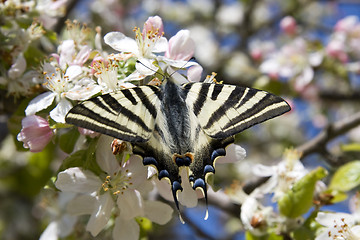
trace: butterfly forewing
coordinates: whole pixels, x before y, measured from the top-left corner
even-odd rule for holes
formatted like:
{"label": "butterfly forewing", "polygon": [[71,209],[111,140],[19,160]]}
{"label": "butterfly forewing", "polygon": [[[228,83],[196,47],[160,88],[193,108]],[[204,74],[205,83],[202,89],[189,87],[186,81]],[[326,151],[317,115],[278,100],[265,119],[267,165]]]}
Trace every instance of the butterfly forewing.
{"label": "butterfly forewing", "polygon": [[273,118],[290,110],[289,105],[281,98],[264,91],[231,85],[203,83],[190,83],[184,85],[183,89],[186,94],[186,101],[189,107],[195,113],[202,128],[206,134],[213,138],[222,139],[236,134],[254,125],[262,122],[268,119]]}
{"label": "butterfly forewing", "polygon": [[150,138],[154,129],[156,114],[157,116],[157,109],[160,103],[159,97],[161,92],[159,88],[152,86],[141,86],[99,96],[83,102],[72,108],[66,116],[66,122],[84,128],[105,134],[120,139],[131,142],[145,142]]}

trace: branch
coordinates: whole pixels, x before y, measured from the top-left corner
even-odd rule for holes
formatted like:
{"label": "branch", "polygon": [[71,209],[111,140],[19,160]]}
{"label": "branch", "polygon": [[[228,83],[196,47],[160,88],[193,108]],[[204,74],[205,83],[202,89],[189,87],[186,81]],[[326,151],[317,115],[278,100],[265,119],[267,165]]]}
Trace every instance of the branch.
{"label": "branch", "polygon": [[316,137],[305,143],[297,148],[298,151],[302,152],[302,159],[307,156],[313,153],[318,152],[324,152],[326,149],[326,144],[336,137],[339,136],[360,125],[360,111],[358,113],[329,125],[329,126],[321,131]]}
{"label": "branch", "polygon": [[360,91],[356,91],[349,93],[341,93],[333,91],[323,91],[319,93],[320,98],[327,100],[334,101],[341,101],[345,100],[354,101],[358,101],[360,98]]}

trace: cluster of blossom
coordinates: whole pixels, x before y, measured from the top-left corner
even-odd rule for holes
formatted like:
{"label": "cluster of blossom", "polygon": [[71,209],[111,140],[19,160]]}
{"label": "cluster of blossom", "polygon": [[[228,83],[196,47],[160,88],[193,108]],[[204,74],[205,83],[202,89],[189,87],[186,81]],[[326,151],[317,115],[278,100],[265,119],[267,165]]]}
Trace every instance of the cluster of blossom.
{"label": "cluster of blossom", "polygon": [[[41,45],[41,47],[48,50],[52,48],[52,45],[48,38],[44,36],[45,32],[44,28],[50,27],[56,23],[56,18],[64,15],[64,8],[67,0],[55,1],[22,1],[10,0],[0,4],[1,20],[3,25],[0,29],[1,35],[7,39],[6,43],[1,46],[1,50],[3,65],[8,67],[6,73],[4,72],[0,78],[0,85],[7,89],[7,93],[15,96],[28,95],[33,93],[33,87],[41,82],[36,71],[32,70],[27,61],[32,64],[36,62],[36,57],[44,57],[37,51],[35,56],[31,56],[34,52],[37,46]],[[31,15],[36,17],[30,17]]]}
{"label": "cluster of blossom", "polygon": [[333,59],[340,62],[345,65],[347,70],[358,73],[360,69],[360,65],[358,61],[353,61],[359,58],[359,51],[358,44],[360,40],[360,24],[357,16],[349,16],[342,19],[337,22],[334,28],[334,32],[330,35],[330,41],[322,47],[314,43],[302,36],[302,32],[301,28],[293,17],[287,16],[280,21],[280,28],[287,37],[279,41],[283,44],[279,50],[273,41],[256,41],[250,45],[250,55],[255,61],[260,63],[259,68],[260,72],[267,74],[271,79],[281,79],[290,80],[294,88],[297,92],[302,93],[308,89],[309,85],[314,78],[316,68],[322,64],[325,58]]}

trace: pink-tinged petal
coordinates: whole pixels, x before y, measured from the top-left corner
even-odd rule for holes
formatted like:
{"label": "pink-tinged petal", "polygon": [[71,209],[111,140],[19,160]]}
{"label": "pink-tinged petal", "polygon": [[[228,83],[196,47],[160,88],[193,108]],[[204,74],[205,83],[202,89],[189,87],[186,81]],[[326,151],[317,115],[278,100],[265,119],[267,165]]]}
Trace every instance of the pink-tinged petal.
{"label": "pink-tinged petal", "polygon": [[80,50],[77,54],[76,58],[75,59],[72,63],[73,64],[81,66],[87,61],[89,57],[91,52],[91,48],[87,45],[83,45],[85,46],[81,46]]}
{"label": "pink-tinged petal", "polygon": [[109,32],[111,33],[107,33],[104,37],[104,42],[114,49],[121,52],[131,52],[135,54],[139,53],[138,52],[138,47],[136,41],[133,39],[125,36],[123,33],[119,32]]}
{"label": "pink-tinged petal", "polygon": [[295,19],[291,16],[285,16],[280,22],[280,26],[281,30],[285,32],[286,34],[290,35],[294,35],[297,31],[297,24]]}
{"label": "pink-tinged petal", "polygon": [[26,116],[33,115],[38,112],[50,106],[54,100],[56,96],[56,93],[50,92],[45,92],[32,99],[29,104],[25,110],[25,112]]}
{"label": "pink-tinged petal", "polygon": [[21,76],[24,72],[26,69],[26,61],[23,55],[21,53],[16,59],[15,61],[10,68],[8,72],[8,75],[10,79],[15,79],[21,77]]}
{"label": "pink-tinged petal", "polygon": [[55,185],[58,189],[65,192],[86,193],[91,193],[99,191],[101,187],[102,183],[99,178],[92,172],[88,170],[83,170],[77,167],[73,167],[75,168],[70,168],[63,171],[59,173]]}
{"label": "pink-tinged petal", "polygon": [[162,36],[164,33],[164,28],[162,20],[159,16],[152,16],[151,18],[150,16],[144,24],[143,31],[143,36],[147,36],[145,35],[149,32],[155,33],[157,32],[159,36]]}
{"label": "pink-tinged petal", "polygon": [[112,153],[111,144],[114,138],[105,135],[101,135],[98,142],[96,153],[96,160],[101,169],[103,170],[112,177],[113,176],[120,171],[120,166],[114,154]]}
{"label": "pink-tinged petal", "polygon": [[170,221],[172,217],[173,209],[168,205],[159,201],[146,201],[144,204],[145,212],[145,216],[153,222],[163,225]]}
{"label": "pink-tinged petal", "polygon": [[344,63],[348,61],[348,56],[344,49],[346,49],[344,41],[340,40],[333,40],[329,42],[329,43],[326,47],[326,52],[329,56],[337,59]]}
{"label": "pink-tinged petal", "polygon": [[71,63],[76,52],[75,48],[75,44],[74,40],[66,40],[59,46],[58,51],[60,54],[59,60],[59,64],[62,69],[65,69],[67,65],[71,64]]}
{"label": "pink-tinged petal", "polygon": [[115,225],[112,233],[113,237],[114,240],[138,240],[140,236],[140,228],[138,224],[134,219],[128,220],[124,219],[120,216],[115,219]]}
{"label": "pink-tinged petal", "polygon": [[78,130],[81,135],[89,136],[90,138],[94,138],[99,136],[100,134],[100,133],[92,131],[92,130],[87,129],[78,127]]}
{"label": "pink-tinged petal", "polygon": [[358,23],[359,22],[359,18],[357,16],[351,15],[353,16],[348,16],[340,20],[336,23],[335,28],[334,26],[335,31],[340,32],[347,32],[347,33],[351,32]]}
{"label": "pink-tinged petal", "polygon": [[165,57],[176,60],[184,60],[186,61],[190,59],[193,55],[195,51],[195,43],[191,37],[190,36],[190,31],[188,30],[180,30],[178,33],[169,40],[169,46],[165,54]]}
{"label": "pink-tinged petal", "polygon": [[51,140],[54,132],[50,128],[48,122],[44,119],[40,117],[35,115],[25,117],[22,121],[22,128],[21,132],[17,136],[17,140],[23,142],[25,148],[30,148],[30,152],[38,152],[42,151],[45,147]]}
{"label": "pink-tinged petal", "polygon": [[98,235],[98,234],[106,225],[110,219],[112,210],[115,204],[112,197],[109,192],[99,196],[99,198],[97,204],[94,211],[91,216],[86,227],[86,230],[90,232],[94,237]]}
{"label": "pink-tinged petal", "polygon": [[190,82],[199,82],[201,79],[203,70],[202,66],[198,65],[195,65],[191,67],[187,70],[187,77]]}
{"label": "pink-tinged petal", "polygon": [[73,107],[70,101],[67,100],[63,98],[64,99],[61,99],[57,106],[51,111],[50,112],[50,117],[55,121],[59,123],[65,123],[65,117],[68,112]]}
{"label": "pink-tinged petal", "polygon": [[143,200],[139,192],[135,190],[128,189],[119,194],[118,193],[117,205],[120,210],[120,214],[122,218],[129,220],[136,217],[143,216],[144,216],[144,211]]}

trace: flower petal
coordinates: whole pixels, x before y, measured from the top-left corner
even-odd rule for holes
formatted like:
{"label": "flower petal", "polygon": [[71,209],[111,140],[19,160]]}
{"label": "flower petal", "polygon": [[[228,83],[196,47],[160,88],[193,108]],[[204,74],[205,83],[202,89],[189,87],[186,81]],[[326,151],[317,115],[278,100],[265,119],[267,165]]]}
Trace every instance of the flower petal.
{"label": "flower petal", "polygon": [[160,37],[156,42],[152,50],[152,52],[157,53],[165,52],[167,50],[168,46],[168,42],[166,38],[164,37]]}
{"label": "flower petal", "polygon": [[115,220],[115,224],[112,235],[114,240],[138,240],[140,236],[140,228],[138,224],[134,219],[129,220],[119,217],[118,216]]}
{"label": "flower petal", "polygon": [[114,202],[109,192],[104,194],[99,196],[98,202],[97,206],[91,216],[86,227],[86,230],[90,232],[93,236],[97,236],[100,231],[105,227],[109,220],[111,216],[111,212],[114,206]]}
{"label": "flower petal", "polygon": [[58,222],[56,221],[52,221],[46,228],[42,234],[41,235],[39,239],[40,240],[58,240]]}
{"label": "flower petal", "polygon": [[45,92],[32,99],[29,104],[25,110],[25,112],[26,116],[33,115],[38,112],[50,106],[54,100],[56,95],[56,93],[50,92]]}
{"label": "flower petal", "polygon": [[158,68],[149,60],[151,59],[143,58],[139,58],[135,65],[137,71],[138,71],[142,74],[146,76],[154,75],[157,72]]}
{"label": "flower petal", "polygon": [[172,217],[173,209],[168,205],[159,201],[145,201],[144,205],[145,211],[145,216],[153,222],[163,225],[170,221]]}
{"label": "flower petal", "polygon": [[96,205],[96,201],[97,201],[95,197],[87,194],[82,194],[84,195],[80,195],[69,201],[68,205],[67,203],[66,212],[67,212],[72,215],[82,215],[89,214],[89,215],[93,212],[94,208]]}
{"label": "flower petal", "polygon": [[67,100],[64,98],[62,99],[61,99],[57,106],[51,111],[50,112],[50,117],[55,121],[59,123],[65,123],[65,117],[68,112],[73,107],[71,103]]}
{"label": "flower petal", "polygon": [[15,61],[10,68],[8,72],[8,75],[10,79],[15,80],[15,79],[20,77],[24,72],[26,68],[26,61],[23,55],[21,53],[16,59]]}
{"label": "flower petal", "polygon": [[125,36],[123,33],[119,32],[108,32],[104,37],[104,42],[114,49],[121,52],[131,52],[137,55],[138,53],[138,47],[136,41],[133,39]]}
{"label": "flower petal", "polygon": [[99,139],[96,151],[96,160],[101,169],[111,176],[115,175],[120,170],[120,166],[115,156],[112,152],[111,148],[111,144],[114,138],[105,135],[101,135]]}
{"label": "flower petal", "polygon": [[22,128],[21,132],[17,136],[17,140],[24,142],[24,148],[30,148],[30,152],[39,152],[43,150],[45,146],[49,143],[53,135],[53,131],[50,128],[48,122],[44,119],[38,116],[34,115],[26,116],[22,121]]}
{"label": "flower petal", "polygon": [[118,195],[117,204],[120,210],[120,213],[121,217],[128,220],[135,217],[142,216],[144,215],[143,200],[139,192],[135,190],[129,189],[126,190],[122,192],[124,193]]}
{"label": "flower petal", "polygon": [[80,193],[92,193],[99,190],[101,187],[102,182],[100,181],[99,177],[90,171],[81,169],[77,167],[73,167],[75,168],[70,168],[63,171],[58,174],[58,177],[55,183],[55,186],[62,191],[66,191]]}
{"label": "flower petal", "polygon": [[169,46],[165,54],[165,56],[171,59],[178,60],[183,60],[187,61],[188,60],[194,55],[195,49],[195,43],[191,37],[190,36],[190,31],[188,30],[180,30],[178,33],[169,40]]}

